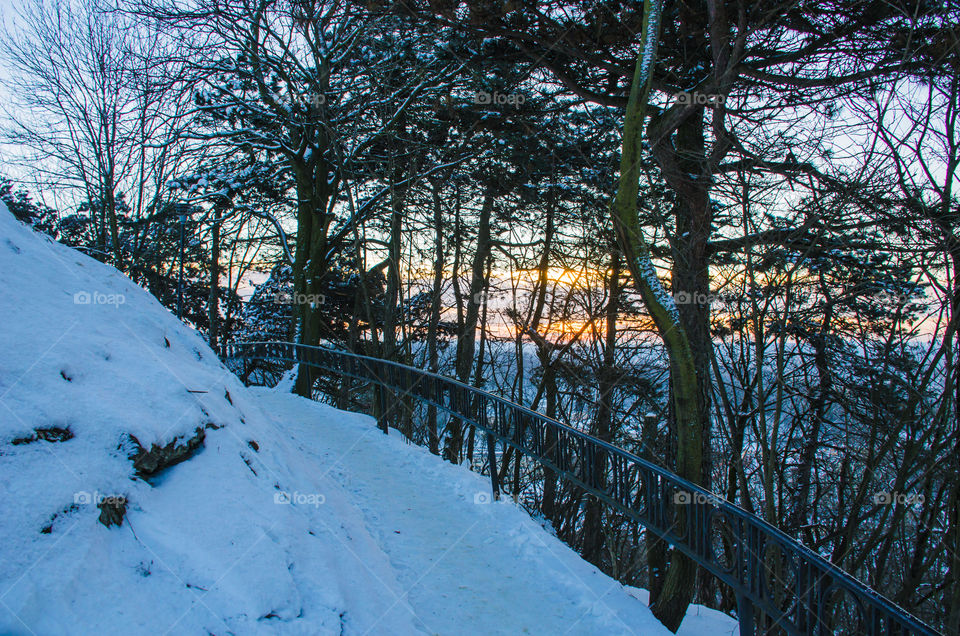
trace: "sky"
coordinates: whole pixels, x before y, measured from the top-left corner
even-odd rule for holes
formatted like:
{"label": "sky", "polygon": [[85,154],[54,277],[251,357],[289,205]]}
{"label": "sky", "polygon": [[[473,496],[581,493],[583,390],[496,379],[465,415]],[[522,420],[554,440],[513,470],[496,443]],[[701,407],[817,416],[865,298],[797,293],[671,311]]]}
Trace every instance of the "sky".
{"label": "sky", "polygon": [[[0,37],[5,37],[7,32],[16,28],[16,24],[15,20],[17,7],[22,4],[24,0],[0,0]],[[3,111],[2,105],[10,103],[8,97],[8,93],[2,82],[0,82],[0,117],[2,117]],[[5,166],[0,165],[0,174],[10,175],[12,171]],[[0,163],[2,163],[6,154],[2,146],[0,146]],[[0,79],[4,78],[7,70],[0,64]]]}
{"label": "sky", "polygon": [[16,14],[16,8],[23,4],[24,0],[0,0],[0,18],[3,22],[4,26],[8,26],[12,19]]}

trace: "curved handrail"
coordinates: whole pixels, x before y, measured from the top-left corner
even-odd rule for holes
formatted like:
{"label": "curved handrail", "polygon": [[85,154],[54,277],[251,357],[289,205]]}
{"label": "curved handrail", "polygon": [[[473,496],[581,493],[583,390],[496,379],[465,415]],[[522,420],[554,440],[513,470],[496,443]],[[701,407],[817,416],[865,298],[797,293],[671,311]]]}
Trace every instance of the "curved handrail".
{"label": "curved handrail", "polygon": [[[495,440],[512,446],[667,541],[733,589],[737,595],[741,636],[753,635],[755,608],[768,616],[774,627],[788,634],[824,634],[830,631],[826,617],[834,590],[841,590],[852,598],[866,634],[911,634],[935,636],[938,632],[864,584],[770,524],[697,485],[627,451],[509,400],[450,378],[387,360],[332,349],[284,342],[244,342],[224,346],[224,359],[279,360],[311,366],[373,383],[420,399],[487,433],[489,450]],[[729,559],[725,563],[713,542],[718,533],[726,543]],[[495,457],[490,451],[491,475],[497,492]],[[779,573],[784,577],[773,587],[769,578]],[[776,573],[766,564],[776,560]]]}

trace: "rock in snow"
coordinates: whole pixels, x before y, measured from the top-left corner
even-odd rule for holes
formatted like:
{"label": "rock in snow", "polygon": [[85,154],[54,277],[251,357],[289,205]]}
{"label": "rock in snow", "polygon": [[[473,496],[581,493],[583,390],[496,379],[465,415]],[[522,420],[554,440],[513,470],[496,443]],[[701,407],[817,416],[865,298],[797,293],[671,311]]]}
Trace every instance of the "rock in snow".
{"label": "rock in snow", "polygon": [[[625,588],[584,561],[511,503],[490,504],[484,478],[379,432],[370,418],[335,410],[277,390],[246,388],[226,369],[198,335],[120,273],[23,226],[0,203],[0,352],[0,634],[122,633],[127,634],[491,634],[669,634],[651,615],[637,590]],[[735,634],[734,620],[693,607],[681,634]]]}

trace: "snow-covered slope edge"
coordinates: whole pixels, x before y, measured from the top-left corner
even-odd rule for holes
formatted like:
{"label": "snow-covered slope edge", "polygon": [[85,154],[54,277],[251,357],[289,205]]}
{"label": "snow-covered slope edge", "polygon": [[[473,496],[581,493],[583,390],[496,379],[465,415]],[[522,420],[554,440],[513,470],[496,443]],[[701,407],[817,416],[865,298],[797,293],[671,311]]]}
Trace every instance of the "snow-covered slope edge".
{"label": "snow-covered slope edge", "polygon": [[[0,634],[112,633],[366,633],[381,617],[392,633],[416,633],[410,608],[387,593],[370,594],[385,587],[401,593],[392,569],[350,504],[338,505],[338,491],[307,464],[288,469],[288,458],[297,454],[197,334],[179,322],[151,296],[114,270],[29,230],[0,205],[0,403]],[[191,458],[152,477],[152,484],[136,477],[130,455],[142,447],[195,437],[205,431],[203,447]],[[98,521],[97,501],[103,497],[124,497],[128,503],[122,526],[107,528]],[[275,493],[295,490],[324,493],[330,506],[276,505]],[[361,569],[336,541],[350,541],[365,558]],[[320,539],[315,531],[319,514],[339,537]]]}

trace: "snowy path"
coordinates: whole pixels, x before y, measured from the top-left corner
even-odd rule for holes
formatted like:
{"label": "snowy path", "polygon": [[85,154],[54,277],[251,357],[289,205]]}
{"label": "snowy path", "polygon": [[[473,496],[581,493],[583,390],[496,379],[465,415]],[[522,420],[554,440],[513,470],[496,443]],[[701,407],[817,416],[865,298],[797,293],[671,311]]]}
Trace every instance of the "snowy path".
{"label": "snowy path", "polygon": [[[669,634],[642,603],[628,594],[625,588],[580,559],[572,550],[542,530],[526,513],[511,504],[474,503],[477,493],[487,494],[490,487],[483,477],[438,460],[421,448],[405,444],[398,435],[384,436],[367,417],[345,413],[286,394],[263,389],[255,391],[264,409],[302,452],[314,455],[331,480],[339,484],[362,514],[369,533],[378,540],[405,592],[396,605],[413,607],[415,625],[432,634],[489,633],[596,634]],[[396,595],[389,585],[369,592]],[[371,632],[389,632],[389,625],[379,624]],[[366,567],[358,554],[356,567]],[[345,542],[342,549],[352,551]]]}

